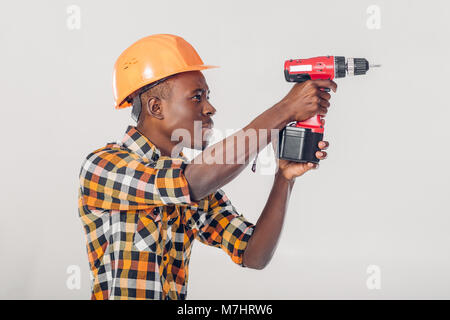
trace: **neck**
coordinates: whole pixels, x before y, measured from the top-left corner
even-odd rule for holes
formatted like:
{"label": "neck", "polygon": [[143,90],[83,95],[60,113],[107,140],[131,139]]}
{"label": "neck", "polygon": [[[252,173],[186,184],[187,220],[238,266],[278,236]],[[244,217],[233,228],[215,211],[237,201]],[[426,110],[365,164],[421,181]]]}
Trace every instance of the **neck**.
{"label": "neck", "polygon": [[156,146],[160,151],[162,156],[166,156],[170,157],[173,149],[178,143],[177,141],[171,141],[170,138],[165,135],[160,131],[151,126],[145,126],[141,124],[143,123],[138,123],[136,127],[138,131],[142,134]]}

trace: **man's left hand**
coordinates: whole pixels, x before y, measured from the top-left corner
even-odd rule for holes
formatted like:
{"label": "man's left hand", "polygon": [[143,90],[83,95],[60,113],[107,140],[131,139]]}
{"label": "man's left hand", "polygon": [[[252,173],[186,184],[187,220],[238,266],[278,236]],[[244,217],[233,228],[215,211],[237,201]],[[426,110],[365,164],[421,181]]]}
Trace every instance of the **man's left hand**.
{"label": "man's left hand", "polygon": [[[317,169],[319,165],[311,162],[304,163],[300,163],[281,159],[278,159],[278,170],[277,174],[281,174],[284,178],[288,180],[292,180],[302,175],[306,172],[312,169]],[[327,152],[323,151],[323,150],[327,149],[329,145],[329,141],[320,141],[318,144],[320,151],[317,151],[315,155],[320,160],[324,160],[327,156]]]}

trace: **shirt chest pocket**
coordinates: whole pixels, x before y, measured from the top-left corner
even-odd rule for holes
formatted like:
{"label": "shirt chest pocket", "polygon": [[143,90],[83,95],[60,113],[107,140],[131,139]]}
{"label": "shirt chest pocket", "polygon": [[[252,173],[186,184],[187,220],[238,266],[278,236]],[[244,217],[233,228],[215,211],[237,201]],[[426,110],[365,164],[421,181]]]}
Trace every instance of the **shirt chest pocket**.
{"label": "shirt chest pocket", "polygon": [[[133,241],[136,248],[140,251],[151,251],[157,253],[160,251],[159,244],[162,243],[162,236],[160,230],[161,230],[162,222],[159,215],[157,215],[159,211],[155,211],[148,214],[144,213],[138,216],[137,227],[134,237]],[[154,209],[158,210],[158,208]]]}

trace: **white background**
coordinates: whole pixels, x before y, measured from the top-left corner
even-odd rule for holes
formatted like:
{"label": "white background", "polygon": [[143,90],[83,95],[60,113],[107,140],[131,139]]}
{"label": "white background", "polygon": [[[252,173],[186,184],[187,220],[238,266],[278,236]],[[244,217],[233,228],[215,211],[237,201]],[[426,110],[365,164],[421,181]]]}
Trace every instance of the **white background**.
{"label": "white background", "polygon": [[[135,1],[11,1],[2,3],[0,13],[1,166],[0,277],[0,298],[39,299],[90,299],[89,271],[83,231],[77,209],[78,174],[82,160],[90,152],[122,137],[128,124],[135,124],[130,117],[131,109],[113,110],[112,66],[120,53],[139,38],[156,33],[172,33],[183,37],[195,47],[205,63],[222,67],[203,71],[211,91],[211,101],[218,111],[215,117],[216,129],[239,129],[282,98],[293,85],[284,80],[283,63],[288,58],[304,58],[327,54],[367,58],[370,62],[382,64],[382,68],[370,71],[366,76],[338,79],[339,90],[332,98],[325,131],[326,140],[330,141],[329,156],[317,171],[311,171],[296,180],[278,248],[269,266],[260,271],[240,268],[221,250],[196,242],[192,251],[187,299],[339,299],[450,298],[450,241],[448,145],[450,111],[448,102],[450,3],[445,1]],[[250,167],[224,188],[235,207],[249,220],[256,223],[271,188],[273,176],[252,173]],[[382,288],[372,291],[366,285],[369,265],[380,266]],[[81,29],[69,30],[67,7],[77,5],[81,11]],[[80,266],[81,289],[69,290],[67,268],[72,265]],[[367,7],[377,5],[381,11],[381,29],[369,29]]]}

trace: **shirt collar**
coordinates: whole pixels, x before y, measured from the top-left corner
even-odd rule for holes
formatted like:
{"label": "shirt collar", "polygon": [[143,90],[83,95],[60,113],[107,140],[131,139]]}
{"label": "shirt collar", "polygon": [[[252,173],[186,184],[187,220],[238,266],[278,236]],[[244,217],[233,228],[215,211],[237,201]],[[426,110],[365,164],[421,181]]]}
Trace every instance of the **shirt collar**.
{"label": "shirt collar", "polygon": [[[136,153],[141,157],[149,161],[157,161],[161,156],[161,151],[145,136],[138,130],[135,126],[129,125],[121,142],[123,146]],[[186,161],[188,160],[180,150],[179,157]]]}

